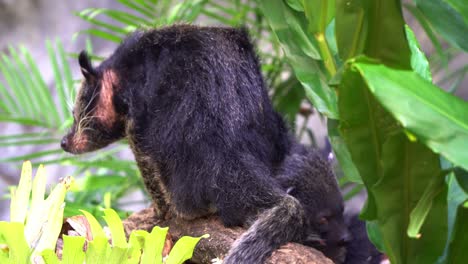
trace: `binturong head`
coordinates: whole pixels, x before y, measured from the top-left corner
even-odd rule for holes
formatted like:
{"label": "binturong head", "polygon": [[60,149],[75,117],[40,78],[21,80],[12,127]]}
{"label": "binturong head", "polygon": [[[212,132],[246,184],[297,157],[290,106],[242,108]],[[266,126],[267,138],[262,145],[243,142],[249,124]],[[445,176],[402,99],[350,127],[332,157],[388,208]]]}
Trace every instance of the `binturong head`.
{"label": "binturong head", "polygon": [[61,142],[62,149],[73,154],[79,154],[96,150],[104,147],[124,137],[125,135],[125,120],[122,111],[118,111],[116,104],[119,88],[119,81],[116,73],[112,68],[97,69],[93,68],[89,57],[83,50],[79,56],[79,63],[84,80],[76,98],[73,113],[74,122],[68,134],[64,136]]}
{"label": "binturong head", "polygon": [[346,247],[352,238],[345,222],[343,215],[344,204],[342,196],[335,177],[327,161],[321,158],[319,153],[299,145],[294,150],[292,154],[286,158],[279,177],[278,178],[279,182],[286,192],[297,199],[302,205],[305,211],[306,218],[302,236],[302,244],[313,247],[321,251],[336,263],[343,263],[346,256]]}

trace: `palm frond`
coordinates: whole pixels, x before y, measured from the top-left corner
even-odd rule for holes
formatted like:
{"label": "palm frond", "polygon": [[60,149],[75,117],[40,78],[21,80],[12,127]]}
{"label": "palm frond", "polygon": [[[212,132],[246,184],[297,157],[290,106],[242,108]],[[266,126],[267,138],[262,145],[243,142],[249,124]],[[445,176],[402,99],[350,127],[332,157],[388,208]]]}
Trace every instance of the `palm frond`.
{"label": "palm frond", "polygon": [[31,55],[24,47],[17,48],[9,47],[10,57],[2,53],[0,63],[0,73],[5,82],[0,85],[1,98],[4,103],[0,115],[0,122],[13,122],[22,125],[30,125],[39,126],[48,129],[58,129],[62,123],[71,118],[70,112],[67,106],[67,101],[72,100],[66,97],[74,88],[71,79],[71,72],[66,61],[65,55],[56,53],[54,47],[59,49],[63,51],[63,47],[59,41],[53,46],[51,42],[47,42],[47,46],[54,71],[54,77],[57,84],[58,102],[54,101],[47,85]]}

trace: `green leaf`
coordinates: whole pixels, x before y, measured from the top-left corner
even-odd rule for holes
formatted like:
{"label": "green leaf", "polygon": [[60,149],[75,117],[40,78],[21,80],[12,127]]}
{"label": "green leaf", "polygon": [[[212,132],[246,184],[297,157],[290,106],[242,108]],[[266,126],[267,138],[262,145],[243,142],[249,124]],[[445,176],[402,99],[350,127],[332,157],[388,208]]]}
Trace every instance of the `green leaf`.
{"label": "green leaf", "polygon": [[111,209],[105,209],[104,212],[104,218],[111,232],[112,236],[112,243],[113,247],[116,247],[127,248],[126,235],[125,237],[124,227],[121,220],[115,211]]}
{"label": "green leaf", "polygon": [[455,168],[454,171],[454,173],[458,183],[465,193],[468,193],[468,171],[464,170],[460,168]]}
{"label": "green leaf", "polygon": [[43,101],[43,102],[46,107],[44,110],[45,115],[50,116],[51,120],[54,120],[51,124],[52,127],[58,127],[60,123],[60,116],[58,110],[47,85],[42,77],[37,65],[35,61],[29,52],[25,47],[20,47],[21,51],[27,62],[30,70],[29,72],[23,74],[31,74],[31,76],[34,80],[36,89],[38,90],[40,95],[38,99]]}
{"label": "green leaf", "polygon": [[91,12],[95,10],[91,9],[86,9],[82,11],[75,13],[77,16],[90,23],[101,28],[111,32],[116,35],[122,37],[129,33],[124,29],[121,27],[117,26],[95,19],[96,16],[100,14],[100,12]]}
{"label": "green leaf", "polygon": [[19,184],[17,189],[12,189],[12,196],[10,208],[10,222],[17,222],[23,224],[25,223],[29,201],[32,185],[32,165],[30,161],[25,161],[23,164]]}
{"label": "green leaf", "polygon": [[411,51],[411,65],[413,70],[417,73],[424,79],[432,83],[432,78],[429,63],[425,55],[421,50],[420,46],[413,32],[407,24],[405,27],[406,35],[408,39],[408,43]]}
{"label": "green leaf", "polygon": [[[26,226],[27,230],[37,230],[33,233],[40,234],[39,238],[33,247],[33,256],[39,256],[43,250],[55,248],[63,223],[64,201],[67,190],[68,190],[73,182],[73,178],[69,176],[62,179],[58,185],[54,188],[41,207],[37,209],[32,209]],[[45,211],[41,213],[40,208]]]}
{"label": "green leaf", "polygon": [[409,69],[410,67],[410,51],[407,44],[404,28],[404,21],[402,15],[400,0],[376,0],[372,1],[350,0],[336,0],[336,33],[339,52],[340,57],[344,60],[363,54],[369,57],[380,60],[387,65]]}
{"label": "green leaf", "polygon": [[419,239],[412,239],[407,236],[407,231],[410,219],[410,214],[424,195],[424,193],[435,177],[441,177],[441,171],[438,157],[422,144],[409,141],[404,133],[400,132],[389,138],[382,147],[383,175],[380,181],[371,188],[378,210],[378,220],[379,228],[382,233],[385,251],[392,263],[434,263],[443,251],[447,234],[447,209],[446,200],[447,190],[444,184],[442,189],[432,201],[432,206],[421,229]]}
{"label": "green leaf", "polygon": [[119,264],[126,263],[126,261],[125,257],[127,253],[127,248],[117,247],[114,246],[110,248],[110,252],[107,257],[106,259],[106,263],[111,264]]}
{"label": "green leaf", "polygon": [[[16,104],[15,100],[13,99],[14,97],[9,89],[1,82],[0,83],[0,88],[1,94],[0,92],[0,97],[2,100],[1,104],[2,108],[5,113],[6,114],[10,115],[13,113],[19,113],[19,104]],[[0,66],[0,72],[1,70],[1,66]]]}
{"label": "green leaf", "polygon": [[59,112],[61,115],[61,121],[64,121],[66,119],[66,115],[70,113],[67,107],[67,100],[65,92],[67,88],[65,86],[61,71],[61,68],[59,64],[56,52],[51,41],[46,41],[46,47],[48,51],[49,58],[50,58],[54,75],[57,94],[59,102],[57,108],[60,109]]}
{"label": "green leaf", "polygon": [[16,103],[22,106],[16,114],[21,113],[23,116],[31,118],[33,117],[34,109],[32,108],[32,104],[28,104],[29,94],[28,89],[22,81],[17,73],[21,71],[17,67],[12,60],[14,58],[10,58],[3,54],[1,56],[2,60],[0,63],[0,69],[5,80],[9,86]]}
{"label": "green leaf", "polygon": [[86,30],[82,30],[77,33],[77,35],[84,34],[88,34],[94,36],[116,43],[121,43],[121,42],[123,38],[115,35],[109,32],[97,29],[88,29]]}
{"label": "green leaf", "polygon": [[85,252],[83,251],[83,247],[85,243],[85,238],[80,236],[73,236],[63,235],[63,240],[62,263],[65,264],[83,264],[83,262],[85,258]]}
{"label": "green leaf", "polygon": [[328,134],[331,146],[342,169],[346,177],[349,181],[362,184],[363,183],[358,171],[352,160],[351,155],[339,131],[338,126],[338,122],[335,120],[328,120],[327,127],[328,125]]}
{"label": "green leaf", "polygon": [[127,264],[135,264],[140,263],[140,259],[142,246],[136,237],[137,236],[135,232],[130,233],[129,244],[129,248],[126,255],[127,260]]}
{"label": "green leaf", "polygon": [[409,12],[415,17],[421,26],[431,42],[435,49],[438,56],[442,61],[444,65],[444,66],[448,66],[447,63],[447,55],[445,55],[442,45],[440,41],[437,37],[435,33],[426,18],[417,7],[414,6],[409,4],[404,4],[404,5]]}
{"label": "green leaf", "polygon": [[85,181],[82,188],[89,191],[95,190],[102,189],[106,187],[118,185],[122,185],[128,181],[128,178],[127,178],[123,176],[114,175],[110,175],[106,174],[107,175],[96,175],[86,176],[84,180]]}
{"label": "green leaf", "polygon": [[210,236],[206,234],[200,237],[191,237],[185,236],[180,238],[176,243],[172,249],[165,263],[168,264],[180,264],[184,263],[184,261],[191,259],[194,251],[195,247],[202,238],[207,238]]}
{"label": "green leaf", "polygon": [[466,1],[464,0],[445,0],[446,3],[450,5],[453,9],[457,10],[457,11],[464,19],[465,23],[468,23],[468,5],[466,5]]}
{"label": "green leaf", "polygon": [[455,264],[462,264],[466,262],[466,258],[467,254],[466,249],[466,245],[468,245],[468,236],[465,234],[468,234],[468,209],[460,205],[458,208],[456,221],[454,227],[454,236],[451,241],[450,247],[451,249],[446,263]]}
{"label": "green leaf", "polygon": [[287,5],[296,11],[300,12],[304,12],[304,8],[301,0],[286,0]]}
{"label": "green leaf", "polygon": [[[26,126],[30,126],[45,127],[45,128],[49,127],[49,125],[40,120],[32,119],[28,117],[16,117],[12,115],[8,114],[9,115],[1,114],[0,115],[0,122],[4,122],[15,123]],[[6,161],[6,160],[7,159],[3,160]]]}
{"label": "green leaf", "polygon": [[11,261],[11,263],[29,263],[29,259],[31,252],[29,247],[24,237],[24,227],[23,223],[13,222],[10,223],[6,222],[0,222],[0,235],[6,243],[8,247],[9,251],[9,258]]}
{"label": "green leaf", "polygon": [[41,139],[32,139],[20,140],[4,142],[0,142],[0,147],[16,146],[33,145],[42,145],[54,143],[58,143],[59,141],[58,139],[54,138],[45,138]]}
{"label": "green leaf", "polygon": [[107,258],[109,254],[111,249],[106,237],[96,236],[93,235],[94,237],[92,241],[88,241],[88,248],[86,254],[86,263],[107,263],[108,258]]}
{"label": "green leaf", "polygon": [[[152,230],[150,234],[146,235],[144,244],[143,251],[141,258],[141,264],[162,264],[162,257],[163,259],[162,253],[164,246],[168,229],[169,228],[162,228],[155,226]],[[167,260],[165,264],[168,264]]]}
{"label": "green leaf", "polygon": [[259,5],[268,21],[271,28],[279,41],[288,61],[292,67],[297,78],[303,86],[307,97],[317,109],[318,111],[331,118],[337,118],[336,94],[327,84],[327,78],[322,72],[319,65],[321,58],[318,45],[316,41],[312,35],[307,33],[307,22],[304,14],[293,10],[284,4],[282,0],[261,0]]}
{"label": "green leaf", "polygon": [[382,233],[379,229],[379,225],[378,225],[377,221],[366,221],[366,229],[368,236],[370,240],[374,245],[380,252],[384,252],[385,249],[384,246],[383,242]]}
{"label": "green leaf", "polygon": [[318,47],[313,37],[307,34],[307,26],[308,24],[304,15],[288,8],[283,2],[282,0],[275,0],[267,1],[263,0],[259,3],[261,8],[275,34],[282,43],[286,44],[282,46],[286,53],[297,54],[302,53],[314,59],[320,59],[320,54],[318,50]]}
{"label": "green leaf", "polygon": [[89,8],[91,9],[86,9],[80,12],[91,13],[89,14],[95,17],[102,14],[114,20],[123,24],[124,25],[135,26],[133,27],[147,26],[150,24],[150,20],[141,17],[130,13],[118,10],[105,9],[101,8]]}
{"label": "green leaf", "polygon": [[430,211],[434,198],[446,188],[445,184],[444,179],[441,174],[439,177],[434,177],[428,185],[422,196],[418,202],[416,206],[412,211],[410,215],[410,220],[407,232],[408,236],[412,238],[419,238],[420,234],[420,230],[426,218]]}
{"label": "green leaf", "polygon": [[[106,238],[106,235],[101,226],[94,216],[86,211],[82,210],[80,210],[86,218],[87,219],[90,226],[92,235],[93,235],[93,239],[98,238]],[[101,243],[99,242],[98,242],[96,243]]]}
{"label": "green leaf", "polygon": [[364,82],[360,76],[350,71],[345,71],[339,88],[339,100],[340,120],[339,129],[351,155],[352,160],[368,191],[368,196],[366,206],[361,213],[362,218],[368,220],[374,220],[377,216],[377,210],[372,192],[369,191],[379,180],[383,175],[381,151],[382,146],[386,138],[390,135],[398,132],[400,129],[396,123],[391,117],[373,97],[368,90]]}
{"label": "green leaf", "polygon": [[[63,44],[61,43],[60,39],[56,39],[56,45],[58,53],[58,57],[60,58],[61,66],[63,74],[64,81],[64,85],[66,88],[65,93],[65,97],[68,101],[64,102],[66,106],[68,106],[68,102],[72,103],[75,98],[75,88],[74,81],[73,79],[69,61],[67,59],[67,55],[64,50]],[[64,112],[65,119],[67,119],[71,117],[71,111],[68,111]]]}
{"label": "green leaf", "polygon": [[145,6],[141,6],[141,5],[137,3],[132,0],[116,0],[120,3],[132,9],[145,16],[149,18],[151,18],[155,15],[151,12],[154,11]]}
{"label": "green leaf", "polygon": [[136,166],[135,162],[126,160],[102,160],[90,161],[72,160],[69,160],[63,164],[69,164],[82,167],[97,167],[111,169],[116,171],[120,171],[135,172],[136,168]]}
{"label": "green leaf", "polygon": [[468,170],[468,153],[465,148],[468,140],[468,103],[440,89],[413,72],[409,71],[393,69],[380,64],[361,61],[353,62],[353,67],[359,71],[369,85],[369,89],[373,94],[391,113],[399,122],[425,144],[429,146],[434,152],[439,153],[458,166]]}
{"label": "green leaf", "polygon": [[447,183],[449,189],[448,198],[448,221],[449,225],[448,232],[448,238],[444,253],[439,259],[438,263],[462,264],[462,263],[466,262],[466,234],[467,230],[468,216],[466,213],[466,209],[463,205],[468,199],[468,194],[462,189],[453,173],[450,172]]}
{"label": "green leaf", "polygon": [[320,32],[324,33],[327,26],[335,16],[335,1],[321,0],[310,0],[308,1],[303,1],[303,5],[305,14],[309,22],[309,32],[314,34]]}
{"label": "green leaf", "polygon": [[296,78],[291,78],[288,80],[283,82],[275,88],[275,93],[273,96],[272,100],[276,110],[280,112],[290,124],[292,127],[294,126],[296,117],[300,109],[303,100],[305,96],[304,90],[303,88]]}
{"label": "green leaf", "polygon": [[[15,86],[16,90],[20,91],[25,90],[23,94],[21,94],[25,96],[24,99],[29,101],[28,107],[33,111],[29,115],[38,119],[42,119],[44,115],[41,115],[41,110],[44,109],[39,96],[38,89],[35,89],[35,86],[29,74],[15,74],[15,78],[18,80],[17,84],[21,83],[21,86]],[[11,56],[16,65],[16,72],[21,73],[27,73],[28,70],[24,63],[22,59],[14,48],[10,46],[8,50],[9,50]],[[29,99],[34,98],[33,101]]]}
{"label": "green leaf", "polygon": [[30,215],[34,208],[38,208],[42,207],[42,203],[44,202],[45,193],[46,189],[47,177],[46,179],[45,169],[43,165],[39,165],[38,170],[37,168],[36,174],[32,183],[32,190],[31,195],[32,193],[31,202],[31,206]]}
{"label": "green leaf", "polygon": [[31,160],[42,157],[47,156],[52,154],[56,154],[63,153],[63,150],[61,149],[51,149],[53,150],[38,151],[31,154],[28,154],[17,156],[6,158],[2,158],[1,157],[0,162],[10,162],[27,160]]}
{"label": "green leaf", "polygon": [[[453,45],[458,47],[468,52],[468,14],[466,4],[456,0],[434,0],[430,1],[424,0],[415,0],[417,6],[437,31],[440,34]],[[462,14],[458,11],[464,12]]]}
{"label": "green leaf", "polygon": [[45,249],[41,254],[42,257],[45,263],[46,264],[59,264],[61,263],[56,255],[54,250],[50,249]]}

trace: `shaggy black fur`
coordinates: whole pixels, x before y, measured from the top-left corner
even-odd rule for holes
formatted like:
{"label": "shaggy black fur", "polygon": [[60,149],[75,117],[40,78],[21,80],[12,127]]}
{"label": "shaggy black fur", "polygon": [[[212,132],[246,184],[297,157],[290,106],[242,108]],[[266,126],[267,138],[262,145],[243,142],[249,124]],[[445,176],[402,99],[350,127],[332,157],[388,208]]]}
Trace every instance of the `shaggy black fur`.
{"label": "shaggy black fur", "polygon": [[301,145],[295,145],[292,149],[292,154],[288,155],[283,163],[277,178],[283,189],[298,200],[305,210],[305,222],[300,243],[319,249],[336,263],[355,264],[378,264],[383,260],[382,255],[368,239],[364,221],[360,221],[357,214],[348,214],[343,216],[344,205],[335,179],[328,163],[322,158],[320,153],[316,151]]}
{"label": "shaggy black fur", "polygon": [[359,219],[357,214],[353,215],[346,215],[348,228],[352,236],[352,239],[349,244],[347,248],[346,260],[345,264],[378,264],[382,262],[384,258],[383,254],[377,250],[377,248],[372,244],[367,235],[366,226],[365,222],[360,220]]}
{"label": "shaggy black fur", "polygon": [[322,158],[319,152],[299,144],[295,144],[291,150],[291,154],[286,157],[278,174],[277,179],[283,188],[285,190],[299,201],[305,210],[305,221],[301,243],[321,250],[326,255],[337,263],[343,263],[346,253],[346,245],[350,241],[351,237],[347,229],[343,216],[344,203],[336,180],[327,161]]}
{"label": "shaggy black fur", "polygon": [[[63,138],[62,147],[73,154],[95,150],[123,137],[128,138],[148,190],[162,216],[169,212],[185,218],[198,217],[217,212],[226,226],[251,226],[235,244],[224,261],[225,264],[242,263],[261,263],[274,249],[289,241],[306,241],[313,234],[324,239],[343,240],[344,225],[339,227],[338,235],[331,235],[332,229],[322,230],[323,219],[306,219],[306,215],[323,215],[327,222],[335,216],[341,224],[342,199],[328,165],[313,152],[299,145],[290,135],[282,119],[273,109],[264,84],[257,58],[246,31],[241,29],[179,25],[153,30],[136,32],[127,38],[108,59],[96,68],[92,67],[84,52],[80,57],[80,64],[86,80],[77,99],[75,110],[75,123],[70,133]],[[285,187],[295,174],[307,177],[311,200],[305,200],[299,195],[295,198],[287,193]],[[108,116],[97,115],[95,109],[106,109]],[[301,183],[292,181],[296,190],[302,192]],[[104,104],[110,95],[112,99],[112,108]],[[112,91],[104,89],[105,85],[112,85]],[[296,200],[304,200],[304,207]]]}

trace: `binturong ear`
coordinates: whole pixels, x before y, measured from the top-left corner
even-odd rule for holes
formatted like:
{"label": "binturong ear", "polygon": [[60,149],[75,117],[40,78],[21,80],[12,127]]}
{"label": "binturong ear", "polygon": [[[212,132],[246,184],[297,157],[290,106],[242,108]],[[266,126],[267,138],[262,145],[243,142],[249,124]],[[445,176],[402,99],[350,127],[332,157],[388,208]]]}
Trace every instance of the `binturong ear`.
{"label": "binturong ear", "polygon": [[90,59],[86,51],[85,52],[84,50],[80,52],[79,57],[79,63],[81,70],[82,73],[86,80],[91,82],[95,80],[97,76],[96,77],[96,72],[92,66]]}

